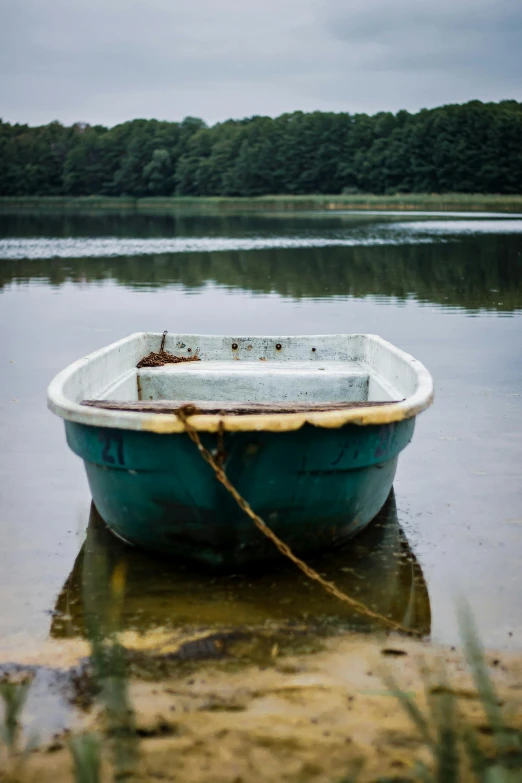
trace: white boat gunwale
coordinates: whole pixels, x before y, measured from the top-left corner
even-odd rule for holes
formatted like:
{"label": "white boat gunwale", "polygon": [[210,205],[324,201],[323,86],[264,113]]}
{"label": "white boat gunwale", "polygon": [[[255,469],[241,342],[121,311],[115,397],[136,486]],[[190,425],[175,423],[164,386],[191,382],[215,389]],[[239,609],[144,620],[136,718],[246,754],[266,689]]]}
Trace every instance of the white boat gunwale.
{"label": "white boat gunwale", "polygon": [[[319,350],[325,342],[330,345],[344,340],[354,344],[359,340],[363,346],[370,345],[376,352],[380,351],[392,358],[398,368],[415,376],[415,390],[403,399],[378,406],[365,406],[316,412],[247,414],[242,416],[209,414],[198,414],[190,417],[191,425],[200,432],[216,432],[221,428],[228,432],[251,431],[285,432],[296,430],[307,424],[323,428],[338,428],[348,424],[363,426],[390,424],[414,417],[430,406],[433,400],[433,383],[430,373],[418,360],[376,335],[364,334],[234,337],[222,335],[197,335],[183,336],[168,334],[165,349],[179,353],[175,340],[182,344],[187,338],[196,343],[227,341],[241,348],[247,343],[263,343],[281,345],[283,349],[294,341],[316,345]],[[132,363],[120,373],[120,380],[127,372],[129,383],[135,382],[135,366],[141,358],[160,344],[162,335],[158,333],[137,332],[79,359],[60,372],[51,382],[48,388],[48,408],[66,421],[93,426],[168,434],[182,433],[185,429],[182,421],[175,414],[106,410],[79,404],[81,400],[93,394],[82,386],[82,380],[90,371],[107,372],[114,356],[132,353]],[[285,361],[284,355],[268,359],[264,365],[267,369],[272,362]]]}

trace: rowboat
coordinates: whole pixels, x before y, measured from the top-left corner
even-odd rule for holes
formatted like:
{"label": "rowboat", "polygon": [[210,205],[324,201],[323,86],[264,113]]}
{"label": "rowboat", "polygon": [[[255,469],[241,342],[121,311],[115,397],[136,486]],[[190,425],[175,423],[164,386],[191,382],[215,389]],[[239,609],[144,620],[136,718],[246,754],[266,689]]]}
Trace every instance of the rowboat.
{"label": "rowboat", "polygon": [[64,419],[67,441],[72,451],[83,459],[95,507],[111,530],[129,543],[178,557],[226,567],[278,557],[273,543],[262,535],[225,487],[189,437],[187,427],[198,435],[199,445],[210,452],[240,496],[295,553],[305,555],[341,542],[362,530],[383,507],[393,484],[399,454],[412,438],[416,416],[433,402],[432,377],[419,361],[375,335],[333,335],[262,337],[242,337],[135,333],[76,362],[57,375],[48,388],[49,409]]}

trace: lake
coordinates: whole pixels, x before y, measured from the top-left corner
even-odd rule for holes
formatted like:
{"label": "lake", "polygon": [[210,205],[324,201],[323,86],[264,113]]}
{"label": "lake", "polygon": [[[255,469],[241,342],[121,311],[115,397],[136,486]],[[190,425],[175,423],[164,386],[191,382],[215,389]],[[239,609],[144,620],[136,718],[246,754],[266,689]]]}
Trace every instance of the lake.
{"label": "lake", "polygon": [[[392,519],[354,542],[351,552],[335,554],[324,569],[364,599],[381,607],[393,579],[401,607],[416,583],[421,625],[429,621],[433,641],[452,644],[459,639],[454,613],[455,601],[464,596],[472,607],[485,643],[499,647],[522,647],[522,224],[518,215],[339,212],[278,214],[179,212],[168,214],[117,213],[62,214],[49,212],[0,214],[0,426],[4,441],[0,457],[0,647],[13,651],[52,637],[81,634],[79,584],[90,547],[83,545],[86,533],[130,563],[128,623],[139,630],[180,623],[206,625],[294,620],[338,615],[351,627],[341,608],[324,603],[300,577],[289,573],[214,577],[127,550],[99,529],[82,466],[66,445],[62,422],[46,410],[46,387],[54,374],[81,356],[135,331],[282,335],[364,332],[377,333],[422,361],[435,377],[434,407],[419,417],[413,441],[399,459]],[[394,556],[403,563],[390,574]]]}

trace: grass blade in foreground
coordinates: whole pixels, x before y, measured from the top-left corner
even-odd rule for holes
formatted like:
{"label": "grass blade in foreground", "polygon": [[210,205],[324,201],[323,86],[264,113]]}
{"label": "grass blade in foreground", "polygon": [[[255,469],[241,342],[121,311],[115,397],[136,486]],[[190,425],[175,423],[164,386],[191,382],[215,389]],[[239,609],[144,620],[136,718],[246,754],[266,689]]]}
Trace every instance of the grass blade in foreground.
{"label": "grass blade in foreground", "polygon": [[99,783],[100,779],[101,763],[101,745],[100,736],[93,734],[82,734],[84,735],[73,736],[69,743],[69,748],[73,758],[74,768],[74,777],[75,783]]}
{"label": "grass blade in foreground", "polygon": [[91,543],[95,549],[92,560],[95,565],[87,574],[83,587],[86,612],[86,629],[91,648],[91,663],[100,701],[104,707],[105,729],[107,737],[111,744],[115,779],[127,777],[136,766],[139,754],[134,712],[128,692],[125,652],[117,637],[120,610],[125,588],[125,573],[118,563],[111,572],[106,550],[94,538]]}
{"label": "grass blade in foreground", "polygon": [[[385,683],[397,698],[419,732],[432,755],[434,764],[431,772],[422,764],[417,765],[418,778],[429,783],[458,783],[465,780],[473,780],[477,783],[517,783],[522,780],[522,736],[506,726],[495,690],[488,673],[476,627],[470,609],[461,604],[459,611],[460,627],[465,657],[488,722],[487,728],[493,737],[496,758],[488,757],[481,747],[479,734],[460,711],[456,696],[450,686],[443,661],[432,671],[423,670],[426,698],[429,708],[428,715],[424,714],[409,696],[400,689],[392,675],[386,671],[382,676]],[[472,777],[462,772],[460,763],[462,752],[466,755]],[[437,682],[434,686],[434,675]]]}

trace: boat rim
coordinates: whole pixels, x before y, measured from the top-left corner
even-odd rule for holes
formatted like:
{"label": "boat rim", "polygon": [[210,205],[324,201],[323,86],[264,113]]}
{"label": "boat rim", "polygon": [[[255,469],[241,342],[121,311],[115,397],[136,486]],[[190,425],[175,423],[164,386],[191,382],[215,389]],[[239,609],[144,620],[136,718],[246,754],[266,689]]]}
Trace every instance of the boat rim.
{"label": "boat rim", "polygon": [[[401,401],[394,401],[384,405],[340,408],[331,411],[287,413],[258,413],[239,416],[228,414],[194,414],[189,417],[191,427],[200,432],[216,433],[220,431],[235,432],[285,432],[298,430],[308,424],[319,428],[336,429],[349,424],[364,426],[391,424],[415,417],[433,403],[433,378],[421,362],[376,334],[364,334],[398,356],[415,370],[417,378],[417,389],[413,394]],[[139,332],[127,336],[76,361],[57,374],[48,386],[47,403],[50,410],[65,420],[83,425],[166,434],[184,433],[186,429],[182,419],[176,414],[107,410],[82,405],[69,399],[64,391],[64,387],[74,374],[94,359],[143,334]],[[317,340],[332,335],[305,335]]]}

